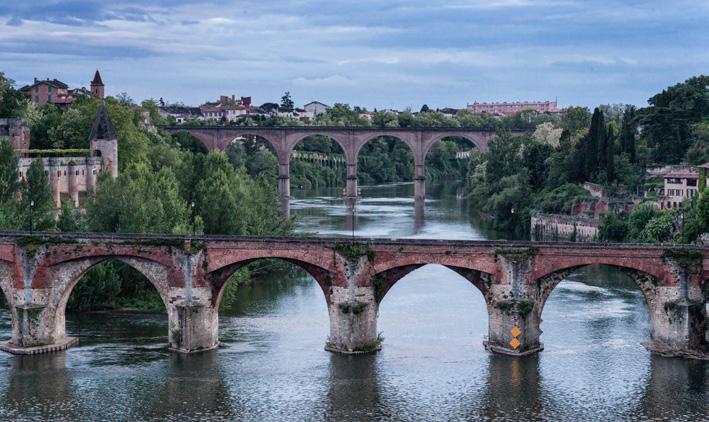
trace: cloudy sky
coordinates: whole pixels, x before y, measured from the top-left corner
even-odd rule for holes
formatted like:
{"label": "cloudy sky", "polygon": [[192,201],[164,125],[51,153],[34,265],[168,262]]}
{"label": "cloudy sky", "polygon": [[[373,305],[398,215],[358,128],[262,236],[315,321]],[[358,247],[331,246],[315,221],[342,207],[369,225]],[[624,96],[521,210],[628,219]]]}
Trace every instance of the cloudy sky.
{"label": "cloudy sky", "polygon": [[649,96],[667,86],[697,74],[709,74],[709,1],[531,0],[346,0],[215,0],[208,2],[189,0],[0,0],[0,70],[21,85],[37,78],[55,77],[73,86],[87,85],[97,67],[101,70],[108,94],[126,92],[137,101],[150,97],[196,104],[223,94],[252,95],[256,104],[277,99],[288,89],[299,106],[315,99],[328,103],[341,102],[373,108],[420,108],[424,102],[433,107],[464,107],[467,102],[555,99],[563,106],[620,103],[645,104]]}

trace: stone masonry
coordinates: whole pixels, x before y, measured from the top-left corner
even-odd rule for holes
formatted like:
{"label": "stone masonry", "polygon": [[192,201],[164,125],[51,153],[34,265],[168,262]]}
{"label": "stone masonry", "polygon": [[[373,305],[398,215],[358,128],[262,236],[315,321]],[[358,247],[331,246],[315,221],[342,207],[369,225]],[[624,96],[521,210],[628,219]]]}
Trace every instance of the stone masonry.
{"label": "stone masonry", "polygon": [[709,247],[621,244],[415,240],[385,240],[338,238],[289,238],[197,237],[102,234],[50,234],[35,236],[9,233],[0,235],[0,286],[12,310],[12,336],[0,349],[14,353],[34,354],[64,349],[76,343],[65,331],[65,309],[70,294],[84,273],[93,266],[107,259],[121,260],[145,275],[159,293],[167,309],[169,346],[173,351],[187,353],[212,349],[218,346],[218,307],[229,277],[241,267],[258,259],[280,259],[296,264],[312,275],[322,289],[330,320],[330,334],[325,346],[328,351],[344,353],[364,353],[378,350],[382,346],[376,330],[379,304],[392,286],[411,271],[428,264],[439,264],[454,270],[482,292],[489,315],[489,334],[484,346],[492,352],[520,356],[541,351],[541,317],[545,302],[555,287],[569,272],[586,265],[600,264],[614,266],[625,272],[641,290],[647,302],[651,318],[651,336],[644,344],[649,350],[663,355],[708,358],[706,311],[709,280]]}

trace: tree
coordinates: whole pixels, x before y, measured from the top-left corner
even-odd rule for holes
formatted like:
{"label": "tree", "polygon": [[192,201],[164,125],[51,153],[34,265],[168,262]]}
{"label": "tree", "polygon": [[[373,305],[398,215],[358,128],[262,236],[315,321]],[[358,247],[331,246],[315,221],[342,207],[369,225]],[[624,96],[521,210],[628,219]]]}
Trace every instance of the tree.
{"label": "tree", "polygon": [[0,140],[0,204],[4,204],[15,197],[14,196],[20,187],[19,176],[18,178],[19,170],[19,161],[9,141],[4,140]]}
{"label": "tree", "polygon": [[67,200],[63,200],[61,206],[56,225],[58,230],[62,232],[76,232],[83,231],[84,228],[81,219],[81,215],[75,210],[71,201]]}
{"label": "tree", "polygon": [[626,107],[626,108],[623,114],[620,136],[620,152],[627,154],[630,162],[635,164],[636,158],[636,151],[635,140],[637,129],[636,114],[636,110],[634,106],[630,105]]}
{"label": "tree", "polygon": [[46,104],[38,109],[38,118],[31,124],[30,128],[31,132],[30,137],[30,148],[37,149],[51,149],[57,147],[52,136],[56,129],[60,125],[62,118],[62,114],[60,109],[54,104]]}
{"label": "tree", "polygon": [[134,233],[188,233],[190,229],[190,210],[185,200],[181,197],[174,172],[169,168],[164,168],[156,173],[144,162],[128,163],[126,169],[115,179],[111,179],[106,176],[101,176],[96,194],[87,206],[87,217],[89,228],[95,231]]}
{"label": "tree", "polygon": [[425,104],[421,107],[420,112],[423,113],[429,112],[431,111],[427,104]]}
{"label": "tree", "polygon": [[294,108],[294,103],[292,99],[289,91],[286,91],[282,97],[281,98],[281,102],[280,106],[285,110],[288,111],[292,111]]}
{"label": "tree", "polygon": [[43,160],[39,159],[32,161],[27,171],[26,178],[22,185],[22,200],[21,205],[22,213],[22,229],[29,230],[46,231],[54,227],[54,221],[51,214],[55,207],[54,200],[50,189],[48,176],[45,172]]}
{"label": "tree", "polygon": [[26,117],[27,110],[32,106],[23,93],[14,88],[14,81],[5,77],[4,73],[0,72],[0,117]]}

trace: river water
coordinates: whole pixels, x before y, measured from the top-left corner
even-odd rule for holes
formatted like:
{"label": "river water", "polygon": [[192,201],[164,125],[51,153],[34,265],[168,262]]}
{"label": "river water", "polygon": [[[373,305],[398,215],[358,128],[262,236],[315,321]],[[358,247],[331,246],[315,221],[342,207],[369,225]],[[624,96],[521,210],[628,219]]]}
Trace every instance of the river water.
{"label": "river water", "polygon": [[[320,287],[306,274],[299,270],[270,274],[239,290],[236,308],[220,316],[220,349],[187,357],[166,351],[166,317],[160,315],[110,314],[68,315],[67,332],[80,338],[80,346],[61,353],[29,357],[0,354],[0,419],[31,420],[409,420],[683,420],[709,420],[709,363],[652,356],[639,343],[649,337],[649,315],[640,291],[616,270],[591,266],[572,274],[554,290],[543,312],[542,337],[546,349],[535,357],[513,358],[486,353],[481,344],[487,332],[487,315],[482,295],[464,279],[445,267],[431,265],[415,270],[395,285],[380,304],[379,327],[385,338],[381,353],[363,356],[340,356],[322,350],[328,333],[328,314]],[[468,204],[456,195],[455,185],[430,190],[423,217],[415,210],[412,185],[363,188],[353,227],[357,236],[468,239],[506,238],[469,217]],[[351,235],[353,217],[331,191],[295,192],[291,213],[299,217],[298,230],[326,235]],[[9,314],[4,310],[0,315],[0,336],[9,337]]]}

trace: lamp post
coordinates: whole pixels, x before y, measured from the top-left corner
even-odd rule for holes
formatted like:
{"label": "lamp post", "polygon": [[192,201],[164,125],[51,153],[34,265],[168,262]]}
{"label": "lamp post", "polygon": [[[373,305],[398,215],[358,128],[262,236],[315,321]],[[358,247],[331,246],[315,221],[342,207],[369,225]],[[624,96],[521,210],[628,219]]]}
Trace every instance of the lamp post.
{"label": "lamp post", "polygon": [[32,199],[30,202],[30,234],[34,233],[33,232],[33,211],[35,203]]}
{"label": "lamp post", "polygon": [[191,203],[191,219],[192,233],[192,237],[196,236],[195,235],[195,203],[193,200]]}

